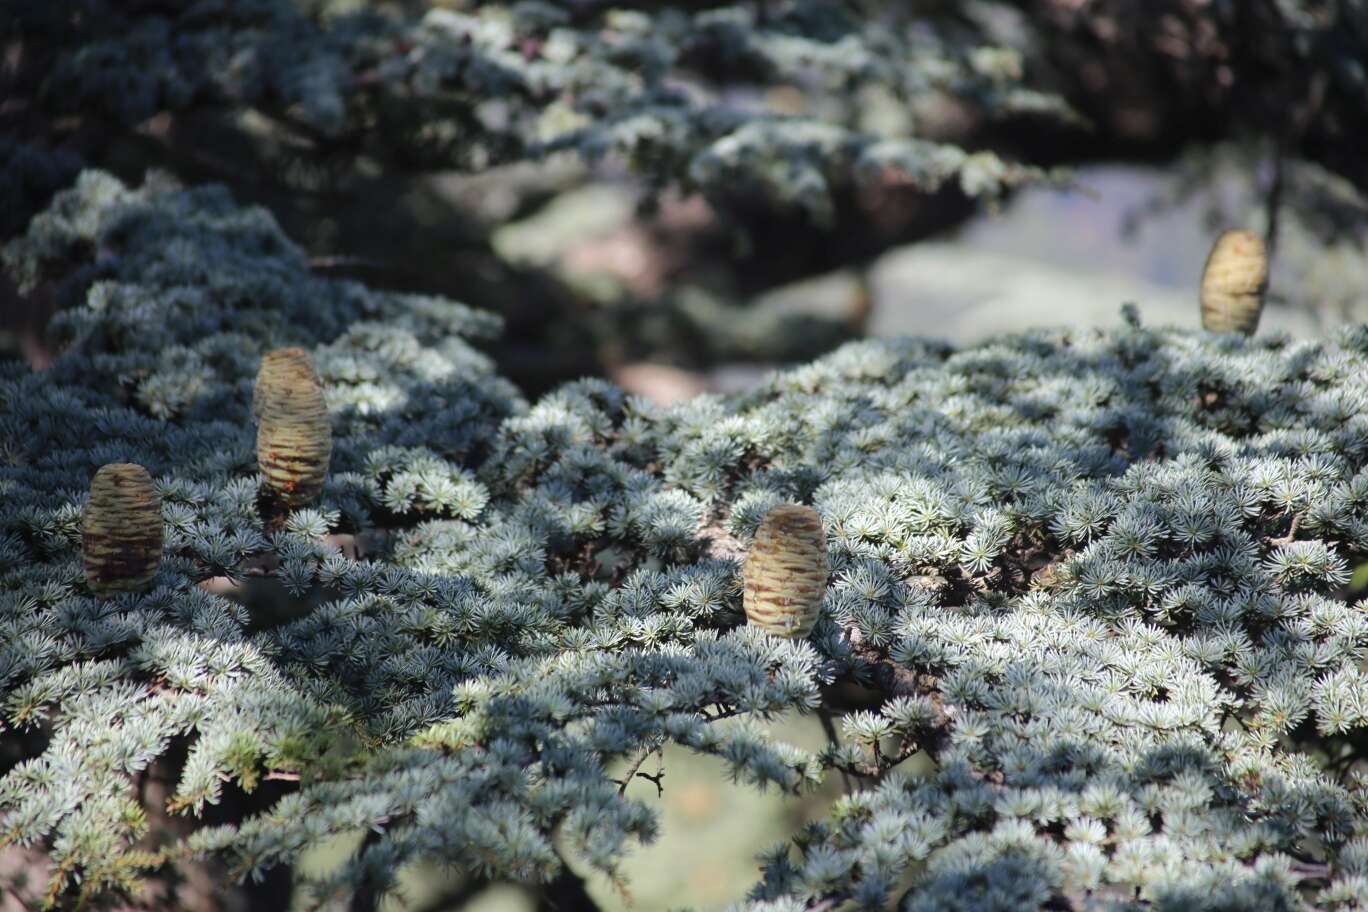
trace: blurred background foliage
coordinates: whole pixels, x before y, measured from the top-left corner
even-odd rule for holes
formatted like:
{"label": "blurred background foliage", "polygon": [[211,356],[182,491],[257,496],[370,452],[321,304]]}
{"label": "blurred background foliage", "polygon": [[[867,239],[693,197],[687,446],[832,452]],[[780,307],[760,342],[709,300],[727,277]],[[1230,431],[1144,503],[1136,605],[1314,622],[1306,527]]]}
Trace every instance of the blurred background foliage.
{"label": "blurred background foliage", "polygon": [[[1268,326],[1306,335],[1368,316],[1368,3],[1355,0],[762,0],[752,3],[504,3],[337,0],[3,0],[0,16],[0,242],[11,237],[84,167],[102,167],[135,184],[152,168],[186,183],[225,182],[240,201],[267,206],[321,274],[358,277],[375,287],[440,293],[502,315],[507,330],[486,349],[529,396],[581,375],[600,375],[660,401],[745,385],[769,365],[807,360],[861,334],[929,334],[962,342],[1029,325],[1112,323],[1121,300],[1137,301],[1148,323],[1196,324],[1195,285],[1212,232],[1226,225],[1264,232],[1275,251]],[[711,761],[666,751],[663,838],[628,864],[635,908],[706,907],[740,894],[756,877],[755,853],[828,807],[827,791],[796,803],[727,784]],[[0,291],[0,347],[41,367],[52,354],[42,328],[57,302],[40,287],[26,296],[10,281]],[[532,899],[511,888],[472,898],[438,872],[418,871],[407,882],[412,908],[531,908]],[[811,746],[822,739],[812,719],[781,722],[783,739]],[[591,883],[604,908],[626,908],[626,896],[609,883]]]}

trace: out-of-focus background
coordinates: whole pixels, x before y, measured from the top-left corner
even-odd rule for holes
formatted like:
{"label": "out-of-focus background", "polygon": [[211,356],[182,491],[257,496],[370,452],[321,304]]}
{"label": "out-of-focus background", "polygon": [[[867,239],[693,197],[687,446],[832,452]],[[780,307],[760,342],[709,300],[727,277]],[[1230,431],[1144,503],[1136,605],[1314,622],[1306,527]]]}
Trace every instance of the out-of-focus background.
{"label": "out-of-focus background", "polygon": [[[704,391],[734,391],[752,384],[779,360],[767,348],[787,324],[812,325],[836,338],[839,326],[860,318],[863,333],[874,336],[930,336],[961,347],[1007,332],[1055,325],[1085,331],[1118,325],[1122,304],[1135,303],[1145,323],[1198,329],[1197,288],[1214,233],[1234,224],[1263,231],[1265,217],[1232,162],[1216,169],[1199,194],[1183,195],[1172,170],[1146,165],[1099,165],[1076,168],[1074,189],[1025,188],[1001,206],[978,213],[932,239],[896,246],[855,267],[831,270],[766,289],[752,298],[743,326],[731,325],[735,350],[709,367],[688,369],[663,358],[616,366],[616,381],[656,400],[669,401]],[[622,185],[597,185],[568,195],[495,233],[495,247],[510,260],[549,269],[574,288],[598,289],[610,301],[613,290],[647,278],[663,254],[642,237],[631,191]],[[1281,259],[1275,261],[1261,330],[1311,338],[1368,315],[1368,267],[1355,249],[1324,249],[1303,234],[1290,233]],[[1341,282],[1346,295],[1316,298],[1307,294],[1307,278],[1327,284]],[[725,319],[701,289],[692,304],[704,318]]]}

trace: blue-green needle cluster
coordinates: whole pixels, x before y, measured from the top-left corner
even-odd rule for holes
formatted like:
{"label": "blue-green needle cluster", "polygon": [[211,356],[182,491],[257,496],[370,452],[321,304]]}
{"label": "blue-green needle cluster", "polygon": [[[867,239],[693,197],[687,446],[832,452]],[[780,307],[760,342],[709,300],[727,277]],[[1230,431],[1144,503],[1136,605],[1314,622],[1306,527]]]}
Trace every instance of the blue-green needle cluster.
{"label": "blue-green needle cluster", "polygon": [[[291,861],[330,836],[371,832],[349,864],[311,882],[320,897],[386,889],[407,861],[434,860],[476,877],[551,880],[567,851],[604,872],[656,827],[652,808],[610,778],[609,766],[672,742],[727,760],[738,780],[798,793],[840,769],[859,787],[765,859],[748,907],[771,910],[900,904],[905,910],[1358,908],[1368,901],[1368,819],[1358,746],[1368,722],[1368,617],[1348,586],[1368,544],[1368,329],[1350,328],[1328,343],[1148,329],[1130,315],[1113,333],[1031,332],[963,350],[917,340],[856,343],[741,394],[659,408],[590,379],[528,404],[467,341],[496,331],[495,320],[451,302],[318,277],[263,210],[240,207],[218,189],[180,189],[155,179],[137,191],[92,171],[3,251],[7,269],[68,302],[53,328],[64,352],[47,372],[0,365],[0,736],[33,748],[0,776],[0,843],[41,847],[52,862],[54,904],[130,888],[181,854],[212,854],[246,877]],[[263,521],[251,410],[253,377],[265,352],[292,345],[308,350],[323,382],[333,432],[332,467],[316,506]],[[814,506],[826,531],[831,578],[817,625],[807,640],[781,640],[744,624],[740,557],[766,512],[781,502]],[[164,557],[148,591],[97,597],[81,572],[80,516],[92,473],[111,461],[145,465],[162,499]],[[269,810],[149,848],[134,782],[175,747],[185,752],[168,808],[191,819],[268,777],[294,783]],[[828,684],[855,681],[874,693],[870,707],[844,714],[841,744],[813,754],[776,742],[761,723],[780,712],[815,710]],[[222,595],[226,578],[279,585],[300,598],[283,611]],[[920,751],[930,772],[910,778],[895,767]]]}

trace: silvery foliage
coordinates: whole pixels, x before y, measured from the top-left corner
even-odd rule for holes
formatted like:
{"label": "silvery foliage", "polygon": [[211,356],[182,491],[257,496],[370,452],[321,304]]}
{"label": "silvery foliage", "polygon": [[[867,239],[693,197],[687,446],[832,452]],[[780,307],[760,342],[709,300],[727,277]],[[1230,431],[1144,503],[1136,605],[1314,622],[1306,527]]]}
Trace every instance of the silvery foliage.
{"label": "silvery foliage", "polygon": [[[798,793],[839,768],[861,783],[830,814],[767,854],[748,907],[773,910],[897,903],[907,910],[1061,908],[1259,909],[1360,906],[1368,900],[1368,848],[1357,748],[1368,720],[1368,680],[1359,669],[1368,623],[1345,586],[1368,546],[1368,330],[1353,328],[1329,344],[1146,329],[1133,316],[1113,333],[1031,332],[962,351],[917,340],[856,343],[744,393],[659,409],[597,381],[580,381],[528,405],[462,337],[492,331],[492,321],[457,304],[316,278],[263,210],[237,207],[217,189],[130,188],[89,172],[3,252],[10,269],[72,302],[55,329],[68,348],[47,373],[0,367],[0,714],[6,734],[39,731],[41,746],[0,777],[0,841],[46,846],[62,891],[115,891],[180,853],[215,853],[248,877],[336,834],[372,833],[347,866],[312,883],[320,896],[388,887],[404,861],[433,859],[475,876],[549,880],[566,851],[609,873],[629,841],[655,834],[653,811],[610,779],[609,765],[671,742],[726,759],[738,780]],[[323,500],[274,529],[261,521],[249,406],[260,354],[286,343],[309,347],[326,382],[337,442]],[[743,626],[737,553],[771,505],[811,502],[827,524],[833,571],[823,618],[809,642],[780,642]],[[90,597],[79,566],[79,513],[90,474],[109,460],[146,464],[163,494],[167,556],[152,591],[101,600]],[[196,831],[154,854],[135,847],[146,825],[132,783],[175,742],[190,745],[170,806],[192,817],[273,775],[301,781],[267,813]],[[842,742],[813,755],[775,741],[762,723],[775,713],[816,709],[825,683],[865,683],[883,700],[842,718]],[[283,617],[212,594],[199,582],[263,570],[303,598]],[[389,544],[363,561],[342,555],[336,538],[387,529]],[[935,762],[915,778],[895,767],[917,751]]]}
{"label": "silvery foliage", "polygon": [[[899,5],[872,13],[824,0],[745,2],[714,8],[649,4],[608,8],[598,4],[494,3],[399,14],[378,4],[297,3],[280,0],[140,6],[102,0],[85,0],[78,17],[62,5],[22,5],[14,13],[18,33],[54,58],[35,89],[35,104],[53,116],[77,113],[132,127],[160,112],[222,112],[271,165],[272,178],[323,187],[360,160],[390,168],[480,169],[523,157],[568,150],[591,161],[610,156],[627,161],[654,183],[701,190],[720,201],[740,194],[796,207],[821,221],[833,217],[832,190],[893,179],[929,190],[954,181],[970,196],[991,196],[1047,173],[984,153],[926,140],[917,122],[876,130],[858,122],[872,92],[900,111],[930,99],[951,98],[991,117],[1072,118],[1063,101],[1024,85],[1020,55],[991,45],[952,15],[915,14]],[[763,96],[771,85],[798,87],[814,101],[810,110],[783,114]],[[243,127],[248,110],[258,127]]]}
{"label": "silvery foliage", "polygon": [[[531,409],[462,337],[490,333],[497,321],[448,301],[372,291],[353,283],[319,279],[263,210],[238,208],[218,189],[177,190],[155,180],[137,192],[89,171],[3,253],[12,273],[75,303],[55,319],[66,353],[43,375],[8,364],[0,381],[0,683],[5,731],[44,733],[47,744],[0,777],[0,842],[49,845],[58,891],[129,888],[140,873],[182,853],[225,852],[237,873],[253,875],[328,835],[375,828],[385,837],[318,891],[385,887],[403,859],[442,858],[475,875],[544,880],[559,871],[554,833],[596,866],[611,870],[626,838],[653,835],[654,816],[642,802],[623,800],[604,770],[610,760],[673,741],[729,759],[738,777],[795,791],[820,779],[817,758],[765,738],[755,719],[815,702],[826,664],[809,645],[778,643],[738,626],[735,562],[706,559],[695,533],[705,505],[615,451],[627,404],[620,392],[596,381],[569,387]],[[265,350],[300,343],[311,350],[326,387],[335,436],[331,476],[318,507],[295,512],[279,531],[262,524],[250,406],[255,369]],[[107,461],[142,462],[156,478],[167,526],[166,560],[150,593],[92,599],[79,564],[79,512],[93,470]],[[134,846],[146,827],[130,787],[138,775],[185,738],[192,742],[169,808],[193,815],[271,774],[299,774],[304,785],[265,814],[235,827],[207,828],[159,854]],[[195,585],[214,576],[244,577],[265,566],[293,593],[323,592],[320,605],[284,616],[257,612]],[[377,560],[345,560],[329,535],[388,529],[393,545]],[[610,541],[620,555],[600,580],[582,566],[583,548]]]}

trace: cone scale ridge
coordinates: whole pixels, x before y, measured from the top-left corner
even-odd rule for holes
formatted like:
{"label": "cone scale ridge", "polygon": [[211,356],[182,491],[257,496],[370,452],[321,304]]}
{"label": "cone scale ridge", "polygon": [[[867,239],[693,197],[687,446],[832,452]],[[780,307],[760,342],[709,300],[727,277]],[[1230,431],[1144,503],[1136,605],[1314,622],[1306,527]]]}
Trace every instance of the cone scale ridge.
{"label": "cone scale ridge", "polygon": [[310,503],[319,496],[326,478],[332,449],[332,434],[321,381],[307,352],[298,347],[269,352],[263,360],[258,373],[254,394],[253,410],[259,422],[257,442],[258,464],[268,488],[287,505],[293,507]]}
{"label": "cone scale ridge", "polygon": [[810,507],[789,504],[776,507],[765,518],[757,531],[744,565],[744,608],[749,623],[775,635],[790,638],[806,638],[818,619],[828,577],[826,537],[819,515]]}
{"label": "cone scale ridge", "polygon": [[159,496],[146,469],[138,464],[107,464],[99,469],[93,478],[82,524],[82,555],[84,571],[91,589],[101,595],[122,591],[136,591],[146,588],[155,576],[160,563],[163,543],[163,527]]}

